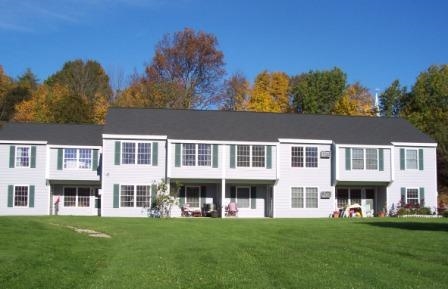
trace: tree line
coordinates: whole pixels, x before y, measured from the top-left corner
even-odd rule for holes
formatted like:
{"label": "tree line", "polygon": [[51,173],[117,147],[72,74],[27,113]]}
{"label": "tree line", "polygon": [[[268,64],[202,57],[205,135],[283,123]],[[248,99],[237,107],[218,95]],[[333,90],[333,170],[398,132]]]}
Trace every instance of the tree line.
{"label": "tree line", "polygon": [[212,34],[185,28],[184,30],[165,35],[157,44],[150,62],[142,74],[134,73],[126,87],[112,88],[110,77],[98,61],[76,59],[65,63],[61,69],[40,83],[30,69],[16,78],[9,77],[0,65],[0,121],[23,121],[65,123],[104,123],[104,119],[109,107],[144,107],[198,109],[215,109],[245,111],[356,115],[406,118],[415,126],[435,139],[438,143],[437,149],[439,182],[440,186],[448,186],[448,64],[433,65],[419,74],[413,86],[409,89],[396,80],[380,93],[378,107],[374,105],[374,98],[368,89],[358,82],[348,84],[346,73],[337,67],[327,70],[313,70],[295,75],[289,75],[280,71],[261,71],[251,83],[241,72],[226,76],[224,54],[219,48],[217,38]]}

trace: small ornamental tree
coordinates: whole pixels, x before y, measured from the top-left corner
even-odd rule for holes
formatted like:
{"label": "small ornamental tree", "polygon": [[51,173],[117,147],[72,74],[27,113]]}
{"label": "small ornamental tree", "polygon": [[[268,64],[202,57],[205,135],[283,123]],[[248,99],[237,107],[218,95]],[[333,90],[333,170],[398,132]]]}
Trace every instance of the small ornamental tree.
{"label": "small ornamental tree", "polygon": [[168,186],[163,179],[157,184],[155,184],[157,187],[157,191],[155,199],[152,205],[152,209],[154,213],[151,215],[163,218],[167,218],[171,217],[172,206],[177,204],[177,190],[168,191]]}

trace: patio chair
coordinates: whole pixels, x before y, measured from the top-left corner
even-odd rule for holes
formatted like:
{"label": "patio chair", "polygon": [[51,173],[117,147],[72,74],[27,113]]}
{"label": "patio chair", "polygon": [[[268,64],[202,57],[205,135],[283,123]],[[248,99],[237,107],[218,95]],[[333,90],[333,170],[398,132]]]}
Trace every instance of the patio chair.
{"label": "patio chair", "polygon": [[186,217],[191,217],[193,215],[193,211],[191,209],[189,204],[187,203],[185,204],[181,207],[181,216]]}
{"label": "patio chair", "polygon": [[230,202],[226,208],[226,216],[237,216],[238,211],[237,204],[234,202]]}

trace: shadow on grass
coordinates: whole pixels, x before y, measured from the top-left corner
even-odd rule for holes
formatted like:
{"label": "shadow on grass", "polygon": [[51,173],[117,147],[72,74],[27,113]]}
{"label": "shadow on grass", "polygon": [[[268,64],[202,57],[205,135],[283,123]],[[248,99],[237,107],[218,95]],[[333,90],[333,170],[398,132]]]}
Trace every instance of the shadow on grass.
{"label": "shadow on grass", "polygon": [[386,222],[373,222],[363,223],[361,224],[368,225],[377,227],[388,228],[403,229],[407,230],[422,231],[431,231],[448,232],[448,223],[442,223],[420,222],[395,222],[390,221]]}

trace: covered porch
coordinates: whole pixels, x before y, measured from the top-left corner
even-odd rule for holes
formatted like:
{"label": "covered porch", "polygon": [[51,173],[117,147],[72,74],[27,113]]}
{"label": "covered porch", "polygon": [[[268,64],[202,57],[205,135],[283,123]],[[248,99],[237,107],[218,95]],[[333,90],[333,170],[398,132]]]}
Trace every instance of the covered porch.
{"label": "covered porch", "polygon": [[229,180],[209,180],[171,179],[170,184],[171,190],[176,190],[178,198],[178,205],[173,208],[171,214],[175,217],[188,217],[192,216],[199,217],[219,217],[223,218],[232,217],[255,218],[272,217],[273,209],[273,181]]}
{"label": "covered porch", "polygon": [[335,210],[338,211],[344,210],[348,206],[358,204],[361,206],[363,211],[366,216],[376,216],[382,212],[387,208],[387,183],[364,183],[347,182],[343,183],[338,183],[335,190]]}

